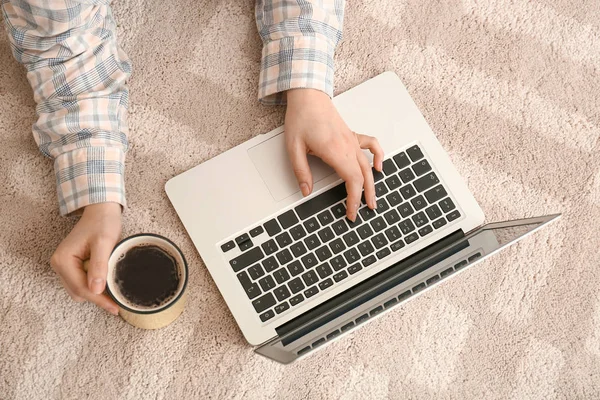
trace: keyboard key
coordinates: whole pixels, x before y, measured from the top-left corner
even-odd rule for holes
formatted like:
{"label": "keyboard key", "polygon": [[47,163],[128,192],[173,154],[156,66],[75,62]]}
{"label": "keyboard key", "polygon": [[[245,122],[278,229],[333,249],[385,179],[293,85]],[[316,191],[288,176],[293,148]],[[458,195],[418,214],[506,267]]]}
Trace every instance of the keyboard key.
{"label": "keyboard key", "polygon": [[378,217],[370,222],[371,227],[373,228],[374,232],[378,232],[386,228],[388,226],[387,225],[384,220],[380,215],[379,217]]}
{"label": "keyboard key", "polygon": [[292,276],[296,276],[305,271],[301,264],[298,260],[295,260],[287,266],[288,270],[291,275]]}
{"label": "keyboard key", "polygon": [[336,235],[340,236],[344,233],[348,231],[349,229],[346,223],[342,220],[338,220],[332,225],[333,231],[334,231]]}
{"label": "keyboard key", "polygon": [[235,238],[235,241],[238,245],[250,239],[249,235],[245,233]]}
{"label": "keyboard key", "polygon": [[305,286],[300,277],[299,277],[292,280],[288,283],[288,285],[293,294],[295,294],[301,291],[305,288]]}
{"label": "keyboard key", "polygon": [[419,195],[411,200],[411,203],[416,211],[418,211],[422,209],[427,206],[427,203],[423,197],[424,196]]}
{"label": "keyboard key", "polygon": [[381,214],[385,212],[390,208],[388,204],[384,198],[380,198],[376,200],[377,206],[376,210],[377,212],[377,213]]}
{"label": "keyboard key", "polygon": [[285,249],[276,254],[276,256],[278,260],[281,265],[284,265],[288,263],[293,260],[293,256],[292,255],[288,249]]}
{"label": "keyboard key", "polygon": [[259,283],[262,289],[266,292],[272,289],[276,286],[276,284],[273,278],[269,275],[267,275],[267,276],[259,280]]}
{"label": "keyboard key", "polygon": [[291,228],[289,232],[293,239],[297,241],[301,239],[306,236],[306,232],[302,226],[302,225],[299,224]]}
{"label": "keyboard key", "polygon": [[454,209],[456,207],[450,198],[446,198],[438,203],[442,210],[446,213]]}
{"label": "keyboard key", "polygon": [[433,222],[432,224],[435,229],[438,229],[443,226],[447,223],[444,217],[441,218]]}
{"label": "keyboard key", "polygon": [[221,246],[221,250],[224,252],[226,252],[234,248],[235,246],[235,245],[234,241],[229,241]]}
{"label": "keyboard key", "polygon": [[336,219],[344,217],[346,214],[346,208],[343,203],[341,203],[334,205],[331,209],[332,214],[333,214]]}
{"label": "keyboard key", "polygon": [[351,275],[361,270],[362,268],[362,266],[358,263],[355,264],[350,266],[347,270],[350,275]]}
{"label": "keyboard key", "polygon": [[272,219],[263,225],[265,229],[269,235],[271,237],[281,232],[281,228],[275,219]]}
{"label": "keyboard key", "polygon": [[280,268],[280,269],[274,272],[273,276],[279,285],[290,279],[290,275],[289,274],[285,268]]}
{"label": "keyboard key", "polygon": [[285,286],[281,286],[277,288],[273,291],[278,301],[282,301],[286,299],[291,296],[291,295],[287,287]]}
{"label": "keyboard key", "polygon": [[319,280],[318,276],[317,276],[316,272],[311,270],[302,275],[302,279],[303,279],[306,286],[310,286],[318,282]]}
{"label": "keyboard key", "polygon": [[332,279],[329,278],[319,283],[318,285],[321,290],[324,290],[332,286],[333,284],[333,283]]}
{"label": "keyboard key", "polygon": [[264,322],[274,317],[275,315],[274,311],[272,310],[270,310],[260,315],[260,318],[262,322]]}
{"label": "keyboard key", "polygon": [[399,230],[396,226],[392,226],[392,227],[386,230],[385,233],[386,236],[390,242],[393,242],[397,240],[401,237],[401,234]]}
{"label": "keyboard key", "polygon": [[350,329],[354,326],[354,321],[353,323],[352,321],[347,324],[343,325],[340,329],[343,333],[344,332]]}
{"label": "keyboard key", "polygon": [[251,281],[248,275],[245,271],[238,273],[237,276],[239,281],[246,293],[250,300],[261,294],[261,290],[260,290],[259,286]]}
{"label": "keyboard key", "polygon": [[389,225],[394,225],[400,221],[400,216],[396,210],[395,209],[391,209],[391,210],[385,213],[384,216],[385,219]]}
{"label": "keyboard key", "polygon": [[365,239],[373,235],[373,231],[369,225],[369,224],[366,223],[362,225],[356,230],[361,238],[361,239]]}
{"label": "keyboard key", "polygon": [[397,167],[392,160],[393,159],[386,159],[388,160],[384,160],[382,164],[383,168],[383,172],[388,176],[394,173],[398,170]]}
{"label": "keyboard key", "polygon": [[325,245],[314,251],[319,260],[322,262],[328,259],[332,256],[332,254],[328,246]]}
{"label": "keyboard key", "polygon": [[348,263],[351,264],[360,260],[360,255],[356,249],[354,248],[352,248],[344,253],[344,256]]}
{"label": "keyboard key", "polygon": [[383,196],[389,192],[388,188],[387,187],[384,183],[385,182],[380,182],[376,184],[375,185],[375,192],[377,197]]}
{"label": "keyboard key", "polygon": [[412,185],[408,184],[399,189],[399,191],[402,196],[405,200],[407,200],[411,198],[417,194],[415,190]]}
{"label": "keyboard key", "polygon": [[404,203],[398,207],[398,210],[403,218],[406,218],[414,213],[414,211],[411,205],[407,202],[405,203]]}
{"label": "keyboard key", "polygon": [[241,251],[244,251],[252,247],[253,246],[253,242],[249,239],[243,242],[238,245]]}
{"label": "keyboard key", "polygon": [[396,298],[392,298],[384,303],[383,305],[386,309],[389,308],[394,305],[398,302]]}
{"label": "keyboard key", "polygon": [[374,252],[374,248],[373,247],[369,241],[365,241],[358,245],[358,248],[362,256],[366,256],[371,253]]}
{"label": "keyboard key", "polygon": [[309,250],[312,250],[320,245],[321,243],[315,234],[311,235],[304,240]]}
{"label": "keyboard key", "polygon": [[395,252],[399,250],[405,246],[404,242],[401,240],[398,241],[393,243],[390,247],[391,250]]}
{"label": "keyboard key", "polygon": [[387,186],[390,190],[394,190],[401,186],[402,185],[402,181],[400,179],[397,175],[394,175],[385,180],[385,182]]}
{"label": "keyboard key", "polygon": [[324,264],[322,264],[316,268],[317,273],[318,273],[322,280],[323,279],[324,279],[333,273],[333,272],[330,266],[326,263]]}
{"label": "keyboard key", "polygon": [[289,304],[286,302],[284,302],[274,307],[274,311],[278,314],[279,314],[285,311],[290,308]]}
{"label": "keyboard key", "polygon": [[334,221],[334,218],[330,211],[327,209],[317,215],[317,217],[322,226],[326,226]]}
{"label": "keyboard key", "polygon": [[299,222],[293,210],[288,210],[288,211],[284,213],[277,217],[278,220],[284,230],[298,223]]}
{"label": "keyboard key", "polygon": [[430,220],[434,220],[442,216],[442,212],[441,211],[437,205],[432,205],[425,210]]}
{"label": "keyboard key", "polygon": [[420,229],[419,230],[418,232],[421,237],[423,237],[427,235],[433,231],[433,228],[429,225],[426,226]]}
{"label": "keyboard key", "polygon": [[466,260],[464,260],[454,265],[454,268],[457,272],[460,268],[461,269],[467,265],[468,264]]}
{"label": "keyboard key", "polygon": [[432,169],[430,165],[427,160],[424,159],[413,165],[413,170],[417,176],[420,176],[428,172]]}
{"label": "keyboard key", "polygon": [[443,278],[454,273],[454,269],[451,267],[441,272],[440,275]]}
{"label": "keyboard key", "polygon": [[345,250],[347,248],[346,247],[342,239],[340,238],[337,239],[329,243],[329,245],[331,249],[334,254],[337,254]]}
{"label": "keyboard key", "polygon": [[415,232],[412,233],[404,238],[406,244],[409,244],[415,241],[419,238],[418,234]]}
{"label": "keyboard key", "polygon": [[374,254],[362,260],[362,263],[364,267],[367,267],[371,265],[377,261],[377,259]]}
{"label": "keyboard key", "polygon": [[446,218],[449,220],[447,221],[452,221],[460,217],[461,216],[458,210],[455,210],[446,215]]}
{"label": "keyboard key", "polygon": [[360,240],[357,235],[356,232],[352,231],[343,236],[343,238],[345,242],[348,247],[351,247],[358,243]]}
{"label": "keyboard key", "polygon": [[302,262],[306,269],[310,269],[316,266],[318,262],[317,259],[313,253],[310,253],[301,258]]}
{"label": "keyboard key", "polygon": [[440,280],[440,277],[437,275],[434,276],[428,279],[427,280],[426,282],[428,286]]}
{"label": "keyboard key", "polygon": [[368,221],[370,219],[375,217],[376,215],[376,211],[371,209],[367,207],[364,207],[359,210],[359,214],[360,214],[364,221]]}
{"label": "keyboard key", "polygon": [[290,249],[296,258],[297,258],[303,255],[307,252],[307,250],[305,246],[302,242],[295,242],[290,248]]}
{"label": "keyboard key", "polygon": [[481,252],[480,254],[479,252],[469,257],[468,260],[469,263],[472,262],[477,259],[481,257]]}
{"label": "keyboard key", "polygon": [[345,271],[343,270],[333,275],[333,278],[335,282],[339,282],[347,277],[348,277],[348,273]]}
{"label": "keyboard key", "polygon": [[279,249],[278,248],[274,240],[272,239],[269,240],[261,245],[261,246],[267,256],[277,251]]}
{"label": "keyboard key", "polygon": [[407,167],[411,163],[407,156],[405,152],[401,152],[394,156],[393,155],[393,159],[398,167],[401,169]]}
{"label": "keyboard key", "polygon": [[301,294],[299,294],[295,296],[290,298],[289,301],[290,305],[293,306],[294,306],[304,301],[304,296]]}
{"label": "keyboard key", "polygon": [[272,293],[268,293],[253,301],[252,303],[257,313],[261,313],[267,309],[275,305],[276,301]]}
{"label": "keyboard key", "polygon": [[264,268],[266,272],[271,272],[278,268],[280,266],[279,265],[276,260],[273,256],[272,256],[262,261],[262,265]]}
{"label": "keyboard key", "polygon": [[416,286],[412,288],[413,293],[419,292],[420,291],[426,288],[426,284],[424,283],[420,283],[422,284],[416,285]]}
{"label": "keyboard key", "polygon": [[304,222],[304,228],[305,226],[307,232],[310,233],[311,233],[319,229],[320,227],[319,223],[317,221],[314,217]]}
{"label": "keyboard key", "polygon": [[318,235],[323,243],[325,243],[335,238],[335,236],[333,232],[330,227],[325,227],[318,232]]}
{"label": "keyboard key", "polygon": [[419,192],[423,192],[426,190],[439,183],[439,179],[438,178],[434,172],[431,172],[418,179],[414,182],[415,189]]}
{"label": "keyboard key", "polygon": [[264,231],[263,227],[262,226],[258,226],[250,231],[250,235],[251,237],[255,237],[263,233]]}
{"label": "keyboard key", "polygon": [[346,218],[345,220],[349,227],[352,229],[358,226],[362,223],[362,220],[359,214],[357,214],[354,222],[353,222]]}
{"label": "keyboard key", "polygon": [[370,311],[370,315],[371,317],[376,315],[383,311],[383,307],[381,306],[379,306]]}
{"label": "keyboard key", "polygon": [[415,175],[414,174],[410,168],[407,168],[399,172],[399,175],[403,182],[403,183],[407,183],[415,179]]}
{"label": "keyboard key", "polygon": [[258,246],[252,249],[229,261],[235,273],[249,266],[250,265],[255,263],[264,258],[264,254]]}
{"label": "keyboard key", "polygon": [[339,271],[347,266],[347,264],[342,255],[340,255],[331,259],[329,262],[332,267],[335,271]]}
{"label": "keyboard key", "polygon": [[295,210],[299,217],[303,220],[329,207],[347,197],[345,186],[345,182],[340,184],[313,198],[295,207]]}
{"label": "keyboard key", "polygon": [[292,240],[290,236],[287,232],[284,232],[276,236],[276,240],[280,247],[281,248],[283,248],[287,246],[292,243]]}
{"label": "keyboard key", "polygon": [[312,287],[304,291],[304,296],[307,298],[309,298],[315,295],[319,292],[319,289],[315,286]]}
{"label": "keyboard key", "polygon": [[376,253],[377,258],[380,260],[386,257],[391,253],[390,249],[386,247],[382,249]]}
{"label": "keyboard key", "polygon": [[384,178],[384,176],[383,172],[378,171],[374,168],[372,166],[372,173],[374,178],[374,182],[377,182]]}
{"label": "keyboard key", "polygon": [[413,222],[414,222],[417,228],[421,227],[427,223],[428,221],[427,217],[424,212],[419,212],[412,217]]}
{"label": "keyboard key", "polygon": [[371,240],[376,249],[380,249],[388,244],[388,242],[383,233],[379,233],[378,235],[374,236]]}
{"label": "keyboard key", "polygon": [[414,162],[424,157],[424,156],[420,148],[416,145],[415,145],[410,148],[406,150],[406,152],[412,161]]}
{"label": "keyboard key", "polygon": [[405,236],[416,229],[411,220],[407,219],[399,223],[398,226],[401,231]]}
{"label": "keyboard key", "polygon": [[250,276],[254,280],[256,280],[265,274],[264,270],[262,268],[259,264],[257,264],[247,269]]}
{"label": "keyboard key", "polygon": [[424,193],[425,197],[426,197],[430,204],[434,203],[439,200],[448,195],[446,191],[442,185],[438,185]]}
{"label": "keyboard key", "polygon": [[402,198],[399,192],[398,191],[394,191],[386,196],[386,198],[388,202],[391,207],[394,207],[402,202]]}

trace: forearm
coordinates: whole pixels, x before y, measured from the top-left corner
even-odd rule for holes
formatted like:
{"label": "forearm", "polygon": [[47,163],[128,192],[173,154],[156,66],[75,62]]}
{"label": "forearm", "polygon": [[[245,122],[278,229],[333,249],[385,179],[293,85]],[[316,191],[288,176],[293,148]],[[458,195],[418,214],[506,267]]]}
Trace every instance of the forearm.
{"label": "forearm", "polygon": [[273,0],[256,0],[256,18],[258,30],[264,43],[259,84],[259,99],[265,104],[282,104],[286,102],[286,91],[290,89],[307,88],[320,90],[333,97],[334,53],[335,49],[342,37],[342,31],[344,7],[344,0],[314,0],[277,2]]}
{"label": "forearm", "polygon": [[67,214],[93,203],[114,202],[125,205],[124,182],[124,154],[127,149],[127,118],[128,93],[125,83],[131,71],[130,61],[117,44],[114,22],[108,0],[95,2],[55,0],[27,2],[28,8],[23,1],[2,0],[2,8],[15,58],[26,67],[28,79],[32,87],[37,105],[37,120],[33,126],[33,135],[42,153],[54,159],[57,190],[61,214]]}

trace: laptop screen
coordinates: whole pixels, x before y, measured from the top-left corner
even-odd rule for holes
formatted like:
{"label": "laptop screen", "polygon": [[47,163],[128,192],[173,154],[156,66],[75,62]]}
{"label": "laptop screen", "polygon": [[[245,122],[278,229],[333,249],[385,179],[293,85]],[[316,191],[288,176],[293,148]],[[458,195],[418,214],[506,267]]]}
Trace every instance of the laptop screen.
{"label": "laptop screen", "polygon": [[382,271],[298,317],[277,328],[278,336],[269,342],[257,348],[255,352],[286,364],[322,346],[328,342],[352,330],[378,315],[405,301],[443,280],[456,275],[456,273],[471,266],[530,234],[561,215],[556,214],[540,217],[493,223],[485,225],[466,236],[459,231],[454,233],[407,259],[394,263]]}

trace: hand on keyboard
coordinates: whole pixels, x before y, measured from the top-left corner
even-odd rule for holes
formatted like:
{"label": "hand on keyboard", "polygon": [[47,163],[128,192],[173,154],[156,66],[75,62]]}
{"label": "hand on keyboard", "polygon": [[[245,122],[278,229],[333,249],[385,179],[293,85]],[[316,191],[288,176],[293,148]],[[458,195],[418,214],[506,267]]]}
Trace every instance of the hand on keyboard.
{"label": "hand on keyboard", "polygon": [[381,173],[384,153],[376,138],[355,133],[350,130],[337,111],[328,95],[316,89],[294,89],[287,92],[288,103],[285,121],[285,134],[287,150],[297,179],[304,197],[311,193],[313,181],[306,154],[316,155],[332,167],[345,182],[348,199],[347,216],[351,221],[355,220],[360,203],[363,186],[367,205],[372,209],[376,207],[376,194],[372,169],[367,158],[361,149],[368,149],[374,156],[374,168]]}

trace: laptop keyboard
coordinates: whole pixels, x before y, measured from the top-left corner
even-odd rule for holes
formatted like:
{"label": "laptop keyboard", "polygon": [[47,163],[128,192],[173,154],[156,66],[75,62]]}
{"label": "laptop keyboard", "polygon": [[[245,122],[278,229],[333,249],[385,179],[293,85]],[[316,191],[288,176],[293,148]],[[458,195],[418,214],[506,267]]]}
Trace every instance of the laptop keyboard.
{"label": "laptop keyboard", "polygon": [[[461,214],[419,147],[415,145],[383,161],[383,172],[373,170],[377,200],[377,210],[371,210],[365,205],[364,196],[355,222],[347,220],[345,203],[346,193],[344,182],[225,243],[220,246],[260,319],[264,322],[289,311],[309,298],[328,290],[362,270],[371,267],[400,249],[412,245],[436,230],[460,218]],[[240,249],[235,256],[228,257],[228,252],[236,247]]]}

